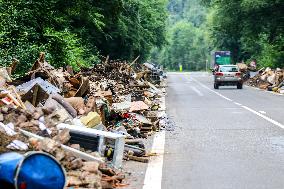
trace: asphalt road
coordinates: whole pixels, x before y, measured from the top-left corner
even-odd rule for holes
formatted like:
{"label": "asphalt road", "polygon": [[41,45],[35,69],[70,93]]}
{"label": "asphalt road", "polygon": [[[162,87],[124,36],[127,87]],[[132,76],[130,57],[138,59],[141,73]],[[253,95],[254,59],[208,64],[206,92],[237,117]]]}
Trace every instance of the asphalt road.
{"label": "asphalt road", "polygon": [[247,87],[242,90],[237,90],[236,87],[222,87],[218,90],[213,90],[213,85],[212,76],[206,73],[168,73],[167,111],[170,117],[175,123],[175,128],[171,131],[166,132],[164,160],[162,173],[162,189],[284,189],[284,128],[282,128],[284,123],[284,97]]}

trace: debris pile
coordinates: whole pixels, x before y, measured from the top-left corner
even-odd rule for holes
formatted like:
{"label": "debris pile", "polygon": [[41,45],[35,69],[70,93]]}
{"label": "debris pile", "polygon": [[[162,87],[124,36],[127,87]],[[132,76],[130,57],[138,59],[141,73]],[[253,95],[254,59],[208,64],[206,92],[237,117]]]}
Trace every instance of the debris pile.
{"label": "debris pile", "polygon": [[12,80],[11,75],[19,61],[15,60],[10,68],[0,68],[0,153],[15,151],[22,153],[29,151],[43,151],[52,155],[62,164],[66,171],[68,177],[67,186],[85,188],[112,188],[126,186],[123,182],[125,176],[117,170],[121,167],[122,159],[148,162],[145,146],[139,138],[146,138],[154,132],[164,127],[163,120],[165,116],[165,82],[164,78],[165,74],[154,66],[148,63],[142,65],[136,64],[138,57],[131,63],[119,61],[109,61],[108,56],[101,64],[97,64],[92,68],[83,68],[77,73],[70,67],[56,69],[45,61],[45,54],[41,53],[39,58],[34,64],[31,69],[24,77]]}
{"label": "debris pile", "polygon": [[260,88],[261,89],[277,92],[283,94],[284,94],[284,70],[279,68],[275,70],[272,70],[271,68],[267,68],[265,69],[261,69],[259,72],[258,70],[258,74],[248,80],[246,83],[251,86]]}

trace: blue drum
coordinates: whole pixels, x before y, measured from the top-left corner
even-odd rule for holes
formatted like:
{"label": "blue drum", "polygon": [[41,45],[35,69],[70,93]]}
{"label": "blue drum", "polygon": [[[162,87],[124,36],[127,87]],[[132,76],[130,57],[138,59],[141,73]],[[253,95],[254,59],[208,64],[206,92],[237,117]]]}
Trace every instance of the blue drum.
{"label": "blue drum", "polygon": [[54,157],[46,153],[40,152],[29,152],[23,155],[13,152],[0,155],[0,189],[2,189],[2,186],[12,186],[16,189],[64,189],[66,182],[66,174],[64,169],[58,162]]}

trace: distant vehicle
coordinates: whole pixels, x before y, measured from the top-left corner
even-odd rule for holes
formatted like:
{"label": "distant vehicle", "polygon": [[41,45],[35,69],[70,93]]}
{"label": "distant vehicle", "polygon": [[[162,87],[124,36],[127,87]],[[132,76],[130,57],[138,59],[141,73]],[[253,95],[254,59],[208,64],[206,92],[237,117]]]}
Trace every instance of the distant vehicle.
{"label": "distant vehicle", "polygon": [[214,89],[219,89],[219,86],[237,86],[238,89],[242,89],[243,87],[243,81],[242,74],[239,70],[239,68],[235,65],[220,65],[214,73]]}
{"label": "distant vehicle", "polygon": [[212,56],[213,63],[212,61],[213,65],[211,66],[222,65],[227,65],[231,64],[231,52],[229,51],[214,51],[212,54],[213,58]]}

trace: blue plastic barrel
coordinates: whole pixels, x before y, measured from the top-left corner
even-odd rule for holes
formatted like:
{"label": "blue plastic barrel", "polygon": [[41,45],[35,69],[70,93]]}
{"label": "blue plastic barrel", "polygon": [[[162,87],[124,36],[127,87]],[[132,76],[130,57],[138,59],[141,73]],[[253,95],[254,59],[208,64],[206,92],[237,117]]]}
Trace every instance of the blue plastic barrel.
{"label": "blue plastic barrel", "polygon": [[40,152],[30,152],[23,155],[11,152],[0,155],[0,187],[1,185],[1,181],[13,185],[17,189],[64,189],[66,182],[66,176],[65,171],[55,158],[46,153]]}

